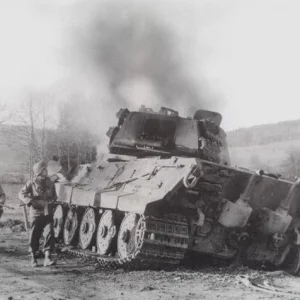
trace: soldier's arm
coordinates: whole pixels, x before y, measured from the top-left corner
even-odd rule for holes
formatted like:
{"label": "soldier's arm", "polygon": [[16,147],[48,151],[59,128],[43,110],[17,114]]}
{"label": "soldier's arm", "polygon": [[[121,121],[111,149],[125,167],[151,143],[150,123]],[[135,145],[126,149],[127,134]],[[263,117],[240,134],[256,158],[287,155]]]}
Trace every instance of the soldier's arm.
{"label": "soldier's arm", "polygon": [[32,185],[30,181],[29,180],[21,190],[18,195],[19,199],[24,203],[27,205],[32,201]]}
{"label": "soldier's arm", "polygon": [[58,198],[57,195],[55,187],[55,184],[53,184],[52,195],[52,201],[57,201]]}
{"label": "soldier's arm", "polygon": [[49,178],[49,182],[51,190],[51,197],[50,201],[57,201],[57,197],[58,199],[57,195],[54,182]]}

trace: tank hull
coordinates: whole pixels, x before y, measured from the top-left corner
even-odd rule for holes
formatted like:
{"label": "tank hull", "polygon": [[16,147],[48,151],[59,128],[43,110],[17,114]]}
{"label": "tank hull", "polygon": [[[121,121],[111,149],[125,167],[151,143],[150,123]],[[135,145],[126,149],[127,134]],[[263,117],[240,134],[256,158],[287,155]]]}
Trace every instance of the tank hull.
{"label": "tank hull", "polygon": [[[288,204],[282,209],[282,204],[294,186],[292,182],[277,179],[241,169],[229,167],[199,159],[179,157],[165,158],[154,157],[138,159],[103,161],[82,168],[70,183],[56,183],[58,203],[64,207],[79,209],[94,208],[97,219],[93,220],[93,224],[98,223],[103,213],[109,211],[117,221],[95,229],[88,237],[93,241],[91,234],[100,236],[115,245],[114,254],[122,258],[133,257],[137,246],[142,260],[178,263],[190,252],[222,258],[231,259],[242,253],[246,261],[269,262],[275,266],[283,263],[291,245],[298,247],[297,231],[300,190],[294,188]],[[114,229],[110,238],[105,232],[105,227]],[[90,249],[97,251],[96,242],[91,242]],[[83,218],[81,212],[78,216],[78,223]],[[87,230],[88,226],[82,226]],[[136,230],[142,226],[142,230]]]}

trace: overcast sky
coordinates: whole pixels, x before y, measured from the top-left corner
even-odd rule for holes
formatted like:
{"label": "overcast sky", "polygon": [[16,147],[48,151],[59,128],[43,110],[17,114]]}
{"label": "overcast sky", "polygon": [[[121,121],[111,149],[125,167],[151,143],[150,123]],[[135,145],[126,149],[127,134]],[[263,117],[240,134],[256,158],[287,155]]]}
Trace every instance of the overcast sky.
{"label": "overcast sky", "polygon": [[[298,84],[300,69],[300,17],[300,1],[294,0],[258,0],[215,0],[210,1],[198,0],[191,1],[183,0],[142,0],[134,2],[150,10],[168,26],[172,29],[187,72],[195,79],[204,80],[218,95],[220,102],[216,107],[223,115],[223,128],[227,130],[259,124],[300,118],[300,89]],[[19,100],[15,92],[33,89],[43,90],[55,85],[62,85],[72,72],[64,62],[65,56],[64,42],[66,29],[71,26],[78,9],[78,1],[52,1],[0,0],[0,97],[13,103]],[[90,1],[83,1],[84,5],[89,5]],[[73,17],[69,18],[71,12]]]}

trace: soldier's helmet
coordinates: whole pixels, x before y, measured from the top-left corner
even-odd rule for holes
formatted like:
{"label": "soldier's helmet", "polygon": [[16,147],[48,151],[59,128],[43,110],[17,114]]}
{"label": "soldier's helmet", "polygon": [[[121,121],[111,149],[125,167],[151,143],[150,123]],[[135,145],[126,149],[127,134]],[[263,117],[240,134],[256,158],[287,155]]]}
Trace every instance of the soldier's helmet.
{"label": "soldier's helmet", "polygon": [[47,168],[47,164],[43,161],[38,161],[40,162],[35,163],[33,167],[33,171],[35,176],[36,176],[40,175],[43,170]]}

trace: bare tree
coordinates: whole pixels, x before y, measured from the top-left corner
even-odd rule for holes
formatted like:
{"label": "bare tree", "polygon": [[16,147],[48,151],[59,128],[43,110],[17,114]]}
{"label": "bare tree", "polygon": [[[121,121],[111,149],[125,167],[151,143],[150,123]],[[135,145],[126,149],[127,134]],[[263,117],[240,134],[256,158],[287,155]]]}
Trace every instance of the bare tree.
{"label": "bare tree", "polygon": [[3,129],[4,141],[12,150],[17,152],[23,159],[26,172],[32,178],[32,167],[35,162],[41,159],[47,160],[54,155],[60,156],[65,163],[65,171],[69,171],[83,162],[90,162],[96,159],[96,146],[99,140],[93,136],[88,125],[91,122],[87,111],[85,111],[85,103],[79,99],[75,103],[73,98],[61,105],[59,115],[58,121],[55,115],[55,111],[51,105],[51,95],[42,94],[30,94],[23,102],[19,109],[13,113],[13,121],[16,125],[8,125]]}
{"label": "bare tree", "polygon": [[28,157],[28,159],[26,163],[30,177],[32,176],[32,166],[37,160],[41,158],[41,153],[36,131],[36,126],[39,120],[40,116],[40,109],[38,105],[38,99],[36,99],[31,94],[30,97],[23,102],[19,110],[18,110],[13,114],[13,118],[14,122],[19,125],[10,126],[8,130],[5,133],[7,143],[12,149],[16,149],[16,148]]}
{"label": "bare tree", "polygon": [[41,109],[41,123],[42,127],[41,128],[42,132],[41,143],[41,155],[44,159],[45,155],[46,137],[46,127],[47,119],[45,106],[46,105],[42,104]]}
{"label": "bare tree", "polygon": [[4,102],[4,101],[0,99],[0,125],[6,122],[11,118],[11,114],[9,112],[7,105],[8,104]]}
{"label": "bare tree", "polygon": [[51,104],[51,96],[47,95],[43,95],[39,97],[39,101],[36,104],[36,109],[38,117],[37,121],[36,126],[40,131],[40,137],[39,141],[40,147],[40,154],[41,158],[46,159],[48,155],[47,154],[47,137],[48,139],[49,130],[53,130],[57,128],[58,124],[52,117],[52,111],[50,108]]}

